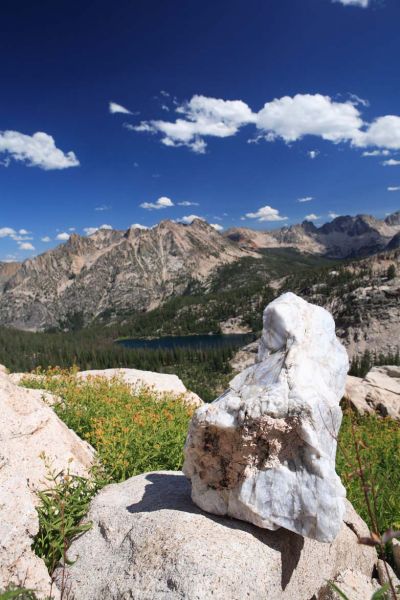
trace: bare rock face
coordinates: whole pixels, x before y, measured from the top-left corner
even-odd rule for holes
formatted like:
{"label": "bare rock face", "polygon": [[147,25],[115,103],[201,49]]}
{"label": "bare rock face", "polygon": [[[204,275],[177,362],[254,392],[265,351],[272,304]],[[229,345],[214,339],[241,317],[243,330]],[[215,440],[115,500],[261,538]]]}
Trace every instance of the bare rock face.
{"label": "bare rock face", "polygon": [[339,404],[343,394],[348,364],[346,351],[336,338],[333,318],[325,309],[308,303],[289,292],[269,304],[264,313],[264,326],[257,363],[231,380],[229,390],[210,405],[205,405],[197,410],[192,421],[185,448],[184,474],[192,481],[192,499],[202,509],[215,514],[232,516],[272,530],[282,527],[304,536],[324,542],[333,542],[343,521],[345,491],[335,471],[336,437],[343,417]]}
{"label": "bare rock face", "polygon": [[0,590],[5,589],[9,584],[19,585],[36,590],[39,598],[48,597],[51,585],[51,581],[44,562],[36,556],[31,548],[32,542],[39,529],[38,515],[35,508],[38,501],[36,492],[48,486],[46,465],[40,455],[45,452],[48,461],[57,472],[69,468],[71,473],[86,476],[94,458],[94,450],[65,425],[42,399],[40,390],[29,390],[18,387],[10,379],[2,367],[0,373]]}
{"label": "bare rock face", "polygon": [[327,544],[304,538],[288,530],[270,531],[239,520],[209,515],[193,504],[190,498],[190,484],[180,472],[153,472],[133,477],[122,483],[108,486],[99,492],[93,500],[86,519],[93,523],[92,529],[72,542],[67,557],[75,563],[67,565],[64,575],[61,566],[56,572],[56,582],[66,581],[66,597],[76,600],[226,600],[308,600],[319,597],[318,591],[347,568],[361,573],[366,581],[370,581],[377,558],[375,549],[357,543],[357,535],[368,535],[368,529],[349,503],[345,501],[346,511],[339,533],[334,542]]}
{"label": "bare rock face", "polygon": [[380,415],[384,417],[390,417],[396,420],[400,420],[400,366],[387,365],[385,366],[373,367],[368,373],[364,379],[353,377],[348,377],[345,392],[345,396],[355,410],[361,414],[367,413]]}

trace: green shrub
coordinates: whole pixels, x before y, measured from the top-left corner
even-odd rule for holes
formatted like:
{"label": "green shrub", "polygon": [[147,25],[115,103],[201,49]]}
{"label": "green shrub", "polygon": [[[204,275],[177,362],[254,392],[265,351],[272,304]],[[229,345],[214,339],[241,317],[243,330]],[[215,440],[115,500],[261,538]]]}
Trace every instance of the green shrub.
{"label": "green shrub", "polygon": [[[70,474],[69,469],[57,473],[46,463],[48,471],[48,487],[38,493],[40,503],[37,508],[39,519],[39,530],[32,545],[36,555],[43,559],[50,573],[54,570],[58,562],[63,558],[68,564],[67,549],[73,539],[91,527],[90,523],[80,524],[81,519],[86,515],[90,501],[97,491],[105,484],[106,480],[98,475],[99,470],[95,469],[93,475],[90,479]],[[42,458],[46,461],[44,454]]]}
{"label": "green shrub", "polygon": [[381,418],[374,415],[359,416],[346,409],[339,437],[339,443],[337,455],[337,470],[346,488],[348,497],[355,509],[368,524],[373,531],[373,525],[366,505],[364,488],[360,477],[356,454],[354,439],[360,440],[359,449],[366,480],[368,485],[367,492],[371,501],[378,522],[379,532],[383,534],[387,530],[392,527],[400,530],[400,423],[389,418]]}
{"label": "green shrub", "polygon": [[61,371],[53,369],[42,373],[40,379],[27,377],[23,383],[26,387],[45,389],[59,396],[62,400],[53,407],[60,418],[83,439],[89,442],[97,450],[99,458],[107,474],[113,481],[120,482],[134,475],[153,470],[180,470],[183,460],[183,448],[193,408],[189,407],[179,398],[166,394],[157,396],[153,390],[143,387],[133,392],[129,386],[116,377],[111,380],[100,377],[92,377],[86,380],[78,380],[74,370]]}

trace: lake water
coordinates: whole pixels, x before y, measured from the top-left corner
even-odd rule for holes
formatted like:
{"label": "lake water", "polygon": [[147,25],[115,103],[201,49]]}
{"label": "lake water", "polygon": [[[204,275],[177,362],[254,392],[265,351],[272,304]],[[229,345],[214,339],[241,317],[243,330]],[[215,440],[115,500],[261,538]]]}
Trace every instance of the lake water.
{"label": "lake water", "polygon": [[167,336],[151,339],[131,339],[119,340],[117,343],[129,348],[136,349],[172,349],[178,347],[184,349],[211,349],[241,347],[249,343],[255,339],[255,335],[251,333],[249,334],[223,334],[201,335],[173,336]]}

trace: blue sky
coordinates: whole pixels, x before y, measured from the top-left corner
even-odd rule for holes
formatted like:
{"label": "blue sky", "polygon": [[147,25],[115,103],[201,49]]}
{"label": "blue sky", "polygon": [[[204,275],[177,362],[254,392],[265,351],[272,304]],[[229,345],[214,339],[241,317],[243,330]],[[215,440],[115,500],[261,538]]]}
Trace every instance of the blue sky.
{"label": "blue sky", "polygon": [[22,259],[40,253],[65,239],[73,230],[84,235],[103,225],[124,229],[135,223],[148,227],[165,218],[189,220],[195,214],[218,226],[281,227],[310,217],[319,225],[336,214],[370,213],[381,217],[400,208],[400,83],[398,59],[400,52],[400,3],[396,0],[226,0],[213,1],[117,0],[113,4],[100,0],[40,0],[3,0],[0,9],[0,203],[0,260]]}

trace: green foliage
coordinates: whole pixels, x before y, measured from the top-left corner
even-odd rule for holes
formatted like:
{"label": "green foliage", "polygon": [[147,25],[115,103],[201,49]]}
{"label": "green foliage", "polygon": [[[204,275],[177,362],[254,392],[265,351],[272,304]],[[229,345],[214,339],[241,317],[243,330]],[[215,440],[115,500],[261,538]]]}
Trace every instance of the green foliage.
{"label": "green foliage", "polygon": [[390,280],[394,279],[396,275],[396,268],[394,264],[392,264],[388,267],[387,272],[387,279]]}
{"label": "green foliage", "polygon": [[379,532],[382,533],[392,527],[400,529],[400,479],[398,475],[400,471],[400,423],[389,418],[381,418],[374,415],[357,416],[348,409],[345,413],[339,436],[339,442],[337,456],[337,470],[347,490],[347,494],[355,509],[368,524],[372,531],[373,527],[365,500],[365,491],[359,476],[359,470],[356,457],[355,438],[361,442],[360,449],[362,462],[369,488],[367,492],[370,496],[374,510],[378,520]]}
{"label": "green foliage", "polygon": [[24,588],[9,587],[7,590],[3,591],[0,590],[0,600],[38,600],[34,590],[31,590]]}
{"label": "green foliage", "polygon": [[27,378],[24,382],[24,386],[49,390],[64,400],[54,407],[59,417],[83,439],[89,442],[96,450],[107,475],[114,481],[119,482],[143,472],[157,470],[180,470],[183,460],[183,448],[193,408],[187,406],[181,399],[165,394],[157,396],[151,389],[143,387],[133,393],[130,387],[117,378],[110,380],[100,377],[93,377],[86,380],[78,380],[74,370],[64,371],[51,370],[43,373],[41,379]]}
{"label": "green foliage", "polygon": [[367,349],[362,355],[354,356],[351,362],[349,374],[358,377],[365,377],[365,376],[373,366],[388,365],[396,365],[400,366],[400,349],[398,348],[396,352],[390,352],[386,354],[383,353],[371,352]]}
{"label": "green foliage", "polygon": [[[56,473],[46,462],[48,471],[48,487],[38,493],[40,503],[37,509],[39,520],[39,529],[32,546],[36,554],[44,560],[49,571],[51,574],[62,557],[68,562],[66,552],[69,545],[74,538],[90,528],[90,523],[80,524],[81,519],[86,515],[90,501],[97,491],[107,480],[97,475],[100,471],[96,470],[97,476],[90,479],[70,474],[69,469]],[[42,458],[46,461],[44,454]]]}

